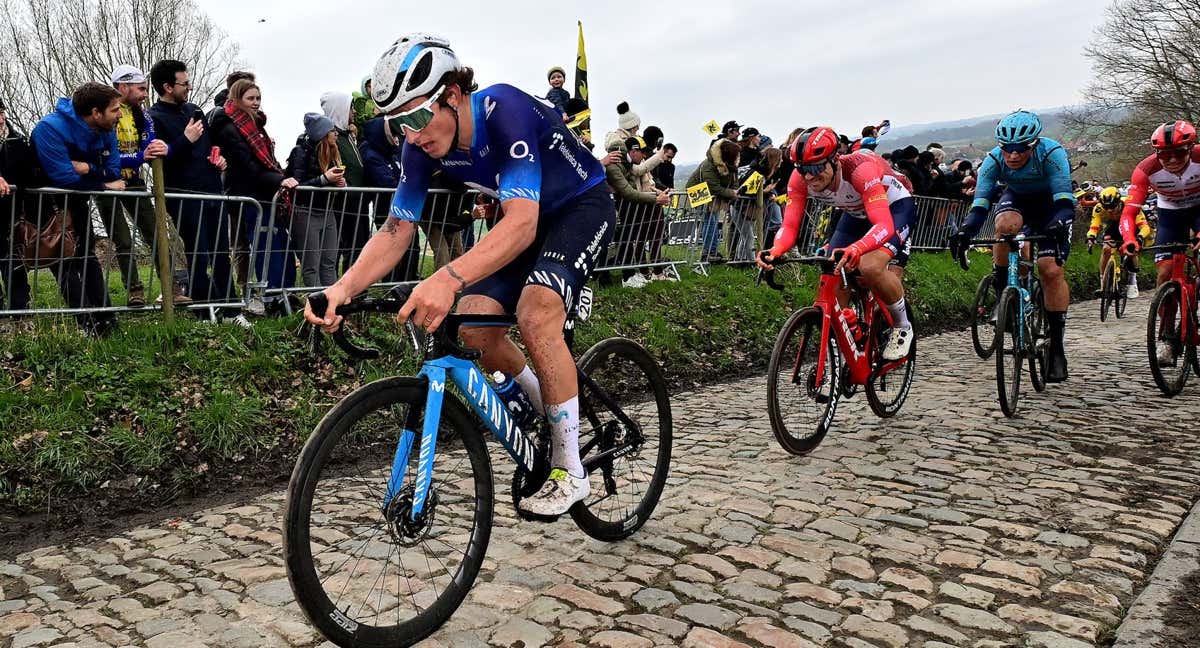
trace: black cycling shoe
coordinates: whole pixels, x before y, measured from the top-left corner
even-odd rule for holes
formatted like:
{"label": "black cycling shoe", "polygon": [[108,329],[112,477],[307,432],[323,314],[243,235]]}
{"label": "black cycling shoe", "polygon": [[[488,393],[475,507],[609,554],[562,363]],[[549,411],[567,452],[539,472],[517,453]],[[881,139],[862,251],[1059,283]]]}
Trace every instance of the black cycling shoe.
{"label": "black cycling shoe", "polygon": [[1052,351],[1050,355],[1046,378],[1046,383],[1060,383],[1065,382],[1068,378],[1068,374],[1067,361],[1064,353],[1061,351]]}

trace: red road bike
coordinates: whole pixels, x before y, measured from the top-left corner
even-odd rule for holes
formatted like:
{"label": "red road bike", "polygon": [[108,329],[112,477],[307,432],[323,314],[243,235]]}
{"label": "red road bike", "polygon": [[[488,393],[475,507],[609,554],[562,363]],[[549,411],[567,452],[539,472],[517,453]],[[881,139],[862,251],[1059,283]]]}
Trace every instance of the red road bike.
{"label": "red road bike", "polygon": [[[891,314],[870,291],[860,286],[853,274],[835,273],[836,260],[822,255],[791,259],[783,258],[773,261],[772,265],[798,264],[819,266],[821,273],[814,305],[794,312],[782,327],[771,354],[768,372],[768,411],[773,431],[781,446],[791,454],[804,455],[817,447],[829,430],[841,398],[853,396],[861,385],[871,408],[877,416],[892,417],[901,409],[912,384],[917,353],[915,339],[906,357],[886,363],[881,356],[892,324]],[[783,290],[774,280],[774,271],[763,271],[761,276],[772,288]],[[839,305],[838,296],[840,286],[851,294],[846,307]]]}

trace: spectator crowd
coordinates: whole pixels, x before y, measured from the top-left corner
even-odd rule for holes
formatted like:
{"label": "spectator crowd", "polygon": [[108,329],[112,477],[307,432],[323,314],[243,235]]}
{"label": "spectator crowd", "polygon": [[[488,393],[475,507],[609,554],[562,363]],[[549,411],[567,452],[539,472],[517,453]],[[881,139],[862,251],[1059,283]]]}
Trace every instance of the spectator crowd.
{"label": "spectator crowd", "polygon": [[[47,266],[52,271],[67,307],[89,311],[76,317],[84,330],[102,336],[115,327],[114,293],[131,309],[147,306],[146,263],[139,263],[138,238],[156,253],[156,205],[147,192],[146,163],[161,161],[172,294],[176,304],[222,304],[221,315],[248,327],[248,317],[291,311],[288,288],[329,286],[350,266],[386,214],[391,191],[399,182],[401,142],[389,132],[370,98],[369,77],[353,93],[327,92],[319,97],[320,110],[304,114],[302,132],[284,163],[277,159],[261,88],[252,72],[233,71],[207,111],[189,100],[194,87],[185,62],[162,59],[146,73],[131,65],[117,66],[106,83],[88,82],[63,99],[26,134],[5,120],[5,105],[0,101],[0,311],[22,311],[31,305],[29,270]],[[674,278],[662,248],[669,236],[666,209],[680,206],[675,189],[706,183],[712,200],[697,209],[700,262],[750,263],[781,226],[788,179],[793,169],[786,151],[802,130],[797,127],[778,145],[759,129],[727,121],[689,178],[676,178],[674,159],[679,151],[657,126],[645,126],[627,101],[616,107],[617,128],[604,136],[598,151],[591,133],[591,108],[564,90],[565,70],[551,67],[545,97],[559,109],[565,123],[601,161],[618,206],[618,226],[601,281],[619,281],[631,289]],[[497,217],[497,206],[482,194],[465,201],[465,187],[435,177],[434,188],[449,190],[427,201],[420,225],[438,268],[473,245],[479,220],[486,229]],[[949,157],[941,146],[932,142],[923,152],[912,146],[880,154],[911,181],[916,194],[969,202],[973,195],[977,162]],[[878,148],[890,124],[863,127],[860,139],[841,138],[843,152]],[[415,280],[422,256],[415,239],[411,252],[388,279]],[[105,267],[119,270],[120,287],[109,286]],[[101,265],[99,226],[109,242]],[[38,192],[41,187],[75,192]]]}

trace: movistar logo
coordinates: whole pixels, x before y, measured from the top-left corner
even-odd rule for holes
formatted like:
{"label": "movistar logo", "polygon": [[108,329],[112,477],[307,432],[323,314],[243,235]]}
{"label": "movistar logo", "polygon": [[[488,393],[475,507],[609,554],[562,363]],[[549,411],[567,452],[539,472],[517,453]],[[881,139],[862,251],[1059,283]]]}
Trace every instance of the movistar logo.
{"label": "movistar logo", "polygon": [[444,383],[439,381],[431,381],[431,389],[435,392],[440,393],[444,392]]}
{"label": "movistar logo", "polygon": [[491,97],[484,97],[485,117],[485,121],[490,118],[491,115],[497,104],[495,100]]}

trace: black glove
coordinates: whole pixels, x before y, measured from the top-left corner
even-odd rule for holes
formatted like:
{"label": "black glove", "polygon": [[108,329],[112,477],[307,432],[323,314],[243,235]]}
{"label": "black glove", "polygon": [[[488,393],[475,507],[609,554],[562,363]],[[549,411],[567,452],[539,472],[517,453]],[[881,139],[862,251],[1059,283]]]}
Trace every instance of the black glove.
{"label": "black glove", "polygon": [[1063,265],[1064,249],[1069,246],[1070,229],[1065,221],[1054,219],[1044,227],[1043,234],[1051,238],[1055,248],[1055,260],[1059,266]]}
{"label": "black glove", "polygon": [[952,234],[948,240],[948,246],[951,256],[958,261],[965,269],[966,265],[966,253],[969,246],[970,238],[966,232],[960,229]]}

